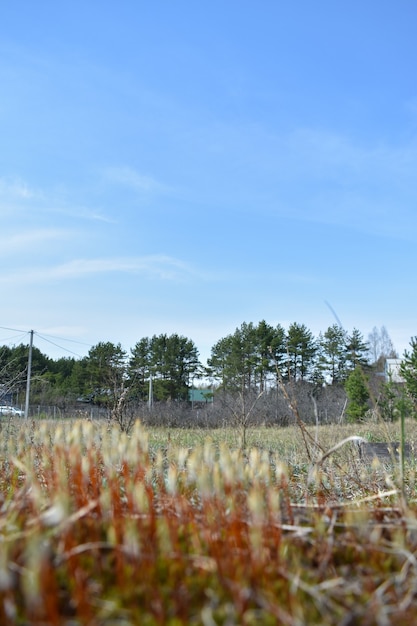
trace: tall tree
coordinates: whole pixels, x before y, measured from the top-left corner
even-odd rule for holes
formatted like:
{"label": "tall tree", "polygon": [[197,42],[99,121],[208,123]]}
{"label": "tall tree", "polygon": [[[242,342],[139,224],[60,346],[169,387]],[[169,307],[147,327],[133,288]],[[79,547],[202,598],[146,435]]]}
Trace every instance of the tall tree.
{"label": "tall tree", "polygon": [[191,340],[177,334],[173,334],[168,337],[166,344],[165,370],[168,375],[168,398],[186,400],[188,397],[188,392],[193,378],[199,376],[200,365],[198,351],[195,345]]}
{"label": "tall tree", "polygon": [[234,345],[235,357],[241,361],[242,371],[243,376],[240,387],[249,389],[255,386],[257,368],[260,360],[258,346],[258,333],[253,323],[242,323],[241,327],[234,332]]}
{"label": "tall tree", "polygon": [[313,336],[310,330],[303,324],[294,323],[289,326],[287,337],[288,365],[288,377],[296,381],[307,379],[309,374],[312,369],[314,358],[317,352],[317,347]]}
{"label": "tall tree", "polygon": [[243,323],[236,329],[234,333],[219,340],[212,348],[208,364],[212,376],[220,381],[223,388],[233,391],[254,390],[261,392],[265,389],[267,380],[272,374],[276,377],[276,368],[281,366],[286,355],[286,340],[285,331],[279,324],[275,329],[263,320],[256,325],[252,323]]}
{"label": "tall tree", "polygon": [[110,342],[101,342],[91,348],[86,359],[87,387],[87,391],[94,396],[95,401],[106,406],[114,406],[119,400],[125,388],[127,369],[127,354],[122,348],[120,343],[116,345]]}
{"label": "tall tree", "polygon": [[279,324],[274,328],[274,332],[270,347],[271,365],[272,370],[274,374],[277,383],[279,378],[283,376],[284,372],[283,371],[287,362],[288,355],[287,350],[287,336],[284,327]]}
{"label": "tall tree", "polygon": [[345,377],[346,371],[346,345],[347,333],[340,325],[334,324],[327,329],[324,334],[319,336],[320,348],[320,367],[325,377],[329,377],[332,384],[342,381]]}
{"label": "tall tree", "polygon": [[144,399],[149,388],[149,379],[152,375],[154,397],[158,400],[165,400],[169,399],[186,400],[192,379],[200,375],[201,367],[199,360],[198,350],[192,340],[177,334],[168,335],[162,334],[158,336],[154,335],[151,339],[143,338],[134,346],[129,363],[129,376],[132,383],[132,390],[138,395]]}
{"label": "tall tree", "polygon": [[207,370],[209,375],[220,382],[221,387],[224,389],[229,389],[234,387],[236,383],[236,376],[237,372],[231,366],[233,347],[233,335],[228,335],[218,340],[211,349],[211,355],[207,361]]}
{"label": "tall tree", "polygon": [[357,365],[364,367],[368,366],[368,361],[369,347],[368,343],[364,341],[363,336],[358,329],[354,328],[351,334],[346,337],[346,363],[349,370],[355,369]]}
{"label": "tall tree", "polygon": [[236,390],[240,391],[251,388],[255,384],[257,367],[259,366],[258,338],[256,329],[252,323],[243,323],[240,327],[236,329],[234,333],[218,341],[213,347],[211,351],[211,356],[208,362],[209,369],[214,377],[222,381],[223,389]]}
{"label": "tall tree", "polygon": [[266,382],[271,373],[276,379],[277,373],[277,368],[280,371],[286,355],[286,338],[285,329],[279,324],[275,328],[262,320],[255,329],[256,335],[256,374],[259,385],[259,391],[264,392]]}
{"label": "tall tree", "polygon": [[75,361],[75,362],[70,375],[67,381],[67,388],[70,394],[71,394],[78,398],[88,401],[94,400],[94,392],[91,384],[91,377],[88,371],[88,357],[83,358]]}
{"label": "tall tree", "polygon": [[138,341],[131,351],[131,356],[129,362],[129,377],[130,395],[137,399],[144,400],[148,398],[149,388],[149,380],[152,373],[152,364],[151,341],[147,336]]}

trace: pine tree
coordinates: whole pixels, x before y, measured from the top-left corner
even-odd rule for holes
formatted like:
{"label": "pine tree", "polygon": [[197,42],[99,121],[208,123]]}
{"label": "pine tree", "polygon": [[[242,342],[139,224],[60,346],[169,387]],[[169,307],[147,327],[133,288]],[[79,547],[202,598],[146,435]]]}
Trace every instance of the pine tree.
{"label": "pine tree", "polygon": [[369,365],[367,356],[369,353],[369,346],[367,342],[365,342],[361,333],[358,329],[354,328],[351,335],[347,335],[345,348],[346,354],[346,362],[349,369],[354,369],[358,365],[365,367]]}
{"label": "pine tree", "polygon": [[288,363],[288,374],[289,378],[295,381],[307,379],[313,365],[314,358],[317,352],[317,346],[311,331],[303,324],[294,323],[289,326],[287,337]]}
{"label": "pine tree", "polygon": [[280,368],[286,355],[286,344],[285,331],[279,324],[275,329],[263,320],[257,325],[250,323],[243,323],[236,329],[234,333],[221,339],[212,347],[211,356],[208,360],[208,365],[211,375],[220,381],[222,388],[232,391],[254,390],[265,391],[267,378],[272,374],[276,375],[276,367]]}
{"label": "pine tree", "polygon": [[129,362],[129,385],[131,392],[131,397],[143,400],[149,400],[149,379],[152,372],[152,364],[150,339],[149,337],[145,337],[136,343],[133,349],[131,349],[131,356]]}
{"label": "pine tree", "polygon": [[345,348],[347,335],[345,330],[340,326],[336,324],[329,327],[323,335],[320,335],[320,348],[319,369],[324,375],[329,377],[332,384],[342,381],[345,377],[346,367],[346,353]]}
{"label": "pine tree", "polygon": [[112,406],[116,404],[120,396],[123,392],[126,375],[127,359],[127,354],[122,348],[120,342],[116,345],[111,342],[100,342],[89,350],[88,356],[86,360],[86,372],[88,379],[87,391],[94,395],[95,401],[106,406]]}
{"label": "pine tree", "polygon": [[201,367],[199,360],[198,350],[192,340],[175,333],[169,336],[165,334],[155,335],[151,338],[143,338],[136,344],[129,362],[129,378],[131,382],[130,392],[143,400],[148,398],[150,377],[152,374],[153,384],[153,395],[156,400],[187,400],[191,380],[200,375]]}

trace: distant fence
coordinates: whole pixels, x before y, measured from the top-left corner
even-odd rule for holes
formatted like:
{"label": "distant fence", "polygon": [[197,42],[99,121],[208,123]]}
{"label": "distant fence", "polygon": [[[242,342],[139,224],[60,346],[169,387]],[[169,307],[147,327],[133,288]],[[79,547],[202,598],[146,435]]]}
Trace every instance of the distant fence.
{"label": "distant fence", "polygon": [[34,405],[29,407],[29,418],[36,418],[61,419],[76,418],[101,419],[105,419],[109,417],[109,411],[108,409],[91,405],[84,406],[66,407],[64,408],[55,406],[43,405]]}

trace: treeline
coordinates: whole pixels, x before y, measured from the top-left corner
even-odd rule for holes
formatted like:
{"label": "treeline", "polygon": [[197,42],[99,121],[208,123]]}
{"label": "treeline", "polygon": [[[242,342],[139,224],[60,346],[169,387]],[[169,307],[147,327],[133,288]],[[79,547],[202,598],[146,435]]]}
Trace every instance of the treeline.
{"label": "treeline", "polygon": [[[385,328],[374,328],[366,342],[360,331],[356,329],[349,333],[335,323],[317,337],[303,324],[293,323],[287,329],[262,321],[257,324],[244,323],[233,332],[217,341],[206,364],[201,363],[196,345],[191,339],[177,334],[162,334],[140,339],[128,353],[119,344],[101,342],[91,348],[87,356],[79,359],[70,357],[51,359],[34,346],[32,356],[32,392],[34,400],[44,404],[82,400],[109,407],[121,395],[129,400],[148,401],[151,387],[154,401],[187,400],[189,391],[203,380],[207,386],[229,392],[263,391],[282,382],[307,382],[318,387],[325,383],[333,385],[345,382],[352,371],[359,365],[364,368],[379,368],[384,358],[396,356],[394,348]],[[24,393],[29,346],[20,345],[13,347],[3,346],[0,350],[0,393]]]}
{"label": "treeline", "polygon": [[287,331],[280,325],[273,327],[262,320],[258,325],[244,323],[232,334],[221,339],[213,346],[208,364],[208,369],[213,377],[226,389],[249,389],[254,387],[263,392],[268,382],[281,380],[308,381],[320,385],[326,382],[332,384],[345,381],[349,374],[358,365],[369,366],[369,347],[359,330],[355,329],[350,334],[338,325],[331,326],[316,338],[304,324],[292,323]]}
{"label": "treeline", "polygon": [[[149,380],[153,378],[153,396],[155,400],[186,400],[192,376],[201,377],[203,368],[199,360],[198,350],[192,341],[176,334],[170,336],[164,335],[141,339],[131,351],[130,355],[118,344],[107,342],[101,342],[91,348],[86,357],[78,359],[71,357],[65,357],[54,360],[43,354],[37,347],[33,346],[32,353],[31,399],[42,404],[75,401],[91,402],[103,406],[110,406],[116,397],[127,390],[131,399],[143,400],[149,392]],[[28,346],[20,345],[16,347],[3,346],[0,350],[0,390],[1,395],[21,393],[25,390],[28,361]]]}

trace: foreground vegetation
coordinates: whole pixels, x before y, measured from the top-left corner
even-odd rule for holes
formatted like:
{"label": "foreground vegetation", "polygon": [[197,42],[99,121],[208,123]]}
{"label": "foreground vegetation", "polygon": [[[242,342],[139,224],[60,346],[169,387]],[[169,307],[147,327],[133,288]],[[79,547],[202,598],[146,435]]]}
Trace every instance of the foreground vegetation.
{"label": "foreground vegetation", "polygon": [[[58,422],[5,422],[0,433],[0,623],[46,625],[214,625],[393,624],[410,624],[417,620],[417,467],[413,459],[407,461],[403,476],[397,464],[363,463],[351,439],[326,457],[326,452],[346,437],[360,434],[370,441],[398,440],[398,424],[368,424],[362,426],[324,427],[303,431],[296,427],[252,429],[247,434],[247,448],[242,449],[238,434],[232,430],[205,431],[146,429],[137,421],[129,436],[118,428],[85,420]],[[416,422],[408,422],[406,428],[412,448],[417,440]]]}

